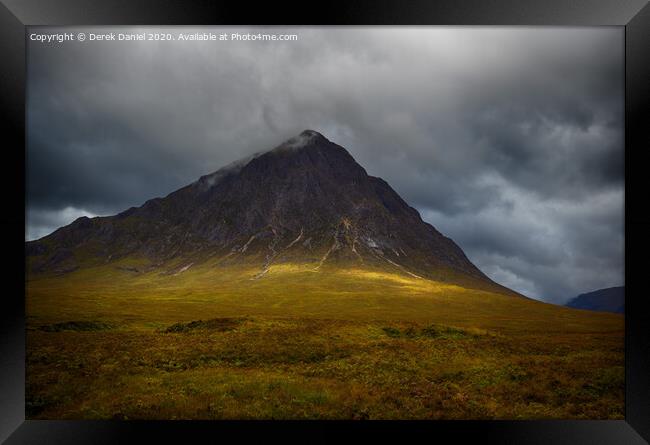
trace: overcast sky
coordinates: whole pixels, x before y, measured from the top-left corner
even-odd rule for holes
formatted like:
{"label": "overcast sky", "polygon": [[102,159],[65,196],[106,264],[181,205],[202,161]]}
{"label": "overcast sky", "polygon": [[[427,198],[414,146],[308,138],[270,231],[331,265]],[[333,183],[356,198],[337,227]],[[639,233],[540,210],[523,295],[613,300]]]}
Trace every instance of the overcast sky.
{"label": "overcast sky", "polygon": [[[559,303],[586,291],[624,284],[623,28],[476,28],[466,27],[282,28],[254,28],[255,32],[298,34],[298,41],[283,42],[183,41],[30,43],[28,57],[28,195],[26,239],[37,239],[81,216],[109,215],[169,193],[234,160],[274,146],[309,127],[346,148],[371,175],[382,177],[433,226],[456,241],[481,270],[498,282],[534,298]],[[31,32],[161,32],[153,28],[29,28]],[[216,33],[248,32],[252,29],[201,28]],[[169,28],[163,32],[196,32],[194,28]]]}

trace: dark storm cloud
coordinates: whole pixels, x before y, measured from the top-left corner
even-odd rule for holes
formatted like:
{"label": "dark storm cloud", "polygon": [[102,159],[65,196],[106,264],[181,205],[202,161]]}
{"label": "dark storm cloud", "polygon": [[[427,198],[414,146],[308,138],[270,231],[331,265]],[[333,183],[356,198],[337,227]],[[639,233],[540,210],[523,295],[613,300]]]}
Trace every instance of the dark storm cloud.
{"label": "dark storm cloud", "polygon": [[297,42],[75,42],[62,45],[30,45],[28,73],[28,238],[38,237],[82,214],[110,214],[170,192],[240,157],[272,147],[308,127],[346,147],[369,174],[385,178],[426,220],[459,243],[474,262],[495,280],[531,296],[557,302],[582,292],[623,283],[623,135],[622,30],[617,28],[405,28],[267,28],[266,32],[299,34]]}

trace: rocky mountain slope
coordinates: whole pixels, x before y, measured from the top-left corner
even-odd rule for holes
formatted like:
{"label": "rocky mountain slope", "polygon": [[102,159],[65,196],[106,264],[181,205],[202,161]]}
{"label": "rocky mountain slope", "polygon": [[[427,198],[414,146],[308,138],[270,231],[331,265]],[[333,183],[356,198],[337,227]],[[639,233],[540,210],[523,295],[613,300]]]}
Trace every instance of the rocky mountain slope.
{"label": "rocky mountain slope", "polygon": [[41,239],[26,243],[29,274],[64,274],[80,268],[120,261],[124,258],[141,258],[147,261],[136,272],[158,271],[163,274],[183,273],[197,264],[214,261],[216,266],[254,265],[256,271],[250,279],[262,279],[271,265],[290,263],[308,264],[316,271],[324,271],[331,267],[357,267],[388,270],[413,277],[451,282],[465,281],[513,293],[494,283],[470,262],[459,246],[422,220],[418,212],[407,204],[384,180],[369,175],[344,148],[330,141],[318,132],[307,130],[273,149],[238,161],[200,179],[162,198],[151,199],[139,208],[131,208],[115,216],[90,218],[83,217]]}

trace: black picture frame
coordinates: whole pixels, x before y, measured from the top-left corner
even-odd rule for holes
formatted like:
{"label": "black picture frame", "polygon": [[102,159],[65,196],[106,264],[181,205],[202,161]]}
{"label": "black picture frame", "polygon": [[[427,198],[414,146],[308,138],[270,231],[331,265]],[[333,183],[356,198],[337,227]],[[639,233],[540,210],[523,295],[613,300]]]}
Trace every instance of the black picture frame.
{"label": "black picture frame", "polygon": [[[422,1],[354,1],[282,6],[277,2],[262,3],[166,0],[105,0],[91,3],[83,0],[2,0],[0,7],[0,99],[3,145],[0,184],[4,204],[0,219],[0,233],[5,260],[1,271],[4,287],[0,307],[0,440],[10,444],[35,443],[121,443],[142,442],[185,443],[203,440],[215,441],[278,437],[306,442],[329,442],[343,435],[369,441],[371,436],[401,441],[414,434],[423,434],[426,441],[452,440],[503,443],[548,444],[580,443],[599,444],[647,443],[650,439],[650,317],[648,299],[643,290],[646,256],[650,246],[650,215],[645,201],[648,180],[645,151],[650,145],[648,126],[643,118],[650,114],[650,7],[647,0],[548,0],[542,3],[531,0]],[[25,420],[25,329],[24,293],[25,167],[25,26],[32,25],[215,25],[237,24],[370,25],[478,25],[625,26],[625,195],[626,375],[625,420],[544,421],[322,422],[235,422],[45,421]]]}

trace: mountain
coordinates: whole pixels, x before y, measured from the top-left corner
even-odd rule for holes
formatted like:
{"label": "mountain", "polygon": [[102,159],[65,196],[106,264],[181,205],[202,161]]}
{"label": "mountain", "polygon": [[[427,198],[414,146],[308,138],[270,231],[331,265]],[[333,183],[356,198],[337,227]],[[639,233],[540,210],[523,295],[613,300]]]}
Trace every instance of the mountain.
{"label": "mountain", "polygon": [[138,273],[179,274],[208,261],[218,267],[247,266],[253,269],[250,279],[261,280],[273,265],[298,264],[323,273],[332,268],[357,268],[388,271],[410,277],[457,283],[470,288],[486,288],[503,293],[519,295],[493,282],[471,263],[458,245],[422,220],[418,212],[407,204],[384,180],[369,175],[344,148],[330,141],[316,131],[307,130],[271,150],[240,160],[203,177],[163,198],[157,198],[113,216],[89,218],[83,217],[43,238],[26,243],[29,274],[64,274],[80,269],[113,263],[119,268],[125,258],[138,258],[142,260],[132,271]]}
{"label": "mountain", "polygon": [[625,313],[625,290],[624,286],[602,289],[582,294],[570,300],[565,306],[578,309],[583,309],[595,311],[621,313]]}

